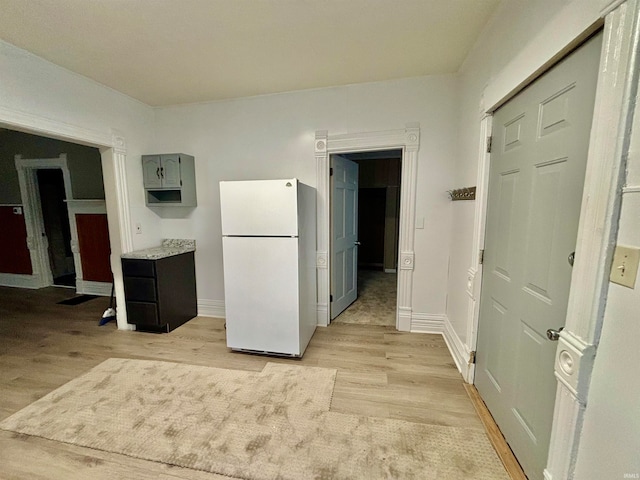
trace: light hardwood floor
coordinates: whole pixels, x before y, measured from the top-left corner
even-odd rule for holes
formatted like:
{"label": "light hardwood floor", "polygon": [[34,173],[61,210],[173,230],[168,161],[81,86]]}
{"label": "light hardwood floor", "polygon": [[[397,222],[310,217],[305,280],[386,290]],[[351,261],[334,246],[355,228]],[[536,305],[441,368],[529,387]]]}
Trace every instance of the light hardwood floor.
{"label": "light hardwood floor", "polygon": [[[438,335],[399,333],[393,327],[358,325],[333,325],[327,328],[318,328],[302,359],[284,359],[230,352],[225,345],[224,319],[197,317],[169,334],[152,334],[116,330],[114,322],[99,328],[98,322],[109,301],[103,297],[77,306],[57,305],[57,301],[72,296],[69,290],[50,288],[34,291],[0,287],[0,419],[4,418],[110,357],[151,359],[227,368],[260,371],[268,361],[335,368],[338,372],[332,404],[333,411],[401,419],[432,424],[484,428],[465,390],[464,385],[442,338]],[[64,444],[43,439],[0,431],[0,478],[50,479],[165,478],[215,479],[224,477]]]}

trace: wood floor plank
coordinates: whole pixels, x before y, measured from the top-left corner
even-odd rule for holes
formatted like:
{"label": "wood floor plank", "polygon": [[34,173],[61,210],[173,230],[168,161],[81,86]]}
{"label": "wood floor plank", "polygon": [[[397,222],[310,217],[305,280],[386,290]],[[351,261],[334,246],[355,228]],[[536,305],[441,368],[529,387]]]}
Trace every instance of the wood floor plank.
{"label": "wood floor plank", "polygon": [[[69,292],[54,288],[27,290],[0,287],[0,419],[5,418],[111,357],[161,360],[189,364],[250,371],[261,371],[268,362],[336,368],[337,374],[331,409],[336,412],[400,419],[421,423],[479,428],[480,419],[465,391],[464,383],[441,336],[399,332],[388,326],[337,324],[317,329],[302,359],[281,358],[232,352],[226,346],[225,319],[198,317],[166,335],[117,330],[114,322],[98,327],[98,321],[109,302],[102,298],[74,306],[58,305],[57,301],[74,296]],[[32,437],[18,436],[0,430],[0,478],[49,479],[104,479],[109,478],[218,480],[226,477],[183,469]]]}
{"label": "wood floor plank", "polygon": [[485,428],[487,435],[509,475],[514,480],[528,480],[520,465],[499,429],[477,390],[474,385],[465,384],[465,388],[481,421]]}

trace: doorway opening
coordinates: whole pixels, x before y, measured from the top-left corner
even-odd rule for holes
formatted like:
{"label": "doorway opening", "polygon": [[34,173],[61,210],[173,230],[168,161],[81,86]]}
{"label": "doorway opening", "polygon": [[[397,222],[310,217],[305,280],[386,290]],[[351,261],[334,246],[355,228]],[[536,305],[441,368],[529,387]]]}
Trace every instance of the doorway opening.
{"label": "doorway opening", "polygon": [[0,272],[3,285],[30,288],[40,288],[50,286],[73,288],[77,294],[110,296],[113,278],[111,270],[110,249],[101,153],[95,148],[11,130],[4,129],[1,133],[0,170],[6,172],[2,203],[10,204],[15,226],[7,233],[26,255],[27,268],[21,269],[28,274],[17,275],[15,271]]}
{"label": "doorway opening", "polygon": [[71,243],[71,235],[64,182],[62,169],[37,169],[35,172],[40,208],[46,236],[48,240],[47,253],[53,280],[53,285],[61,287],[75,288],[76,275]]}
{"label": "doorway opening", "polygon": [[[333,323],[396,326],[398,285],[397,274],[399,250],[400,196],[402,149],[385,150],[331,155],[332,174],[331,181],[331,295],[331,319]],[[340,176],[350,168],[352,180]],[[344,179],[351,184],[351,189],[341,184]]]}

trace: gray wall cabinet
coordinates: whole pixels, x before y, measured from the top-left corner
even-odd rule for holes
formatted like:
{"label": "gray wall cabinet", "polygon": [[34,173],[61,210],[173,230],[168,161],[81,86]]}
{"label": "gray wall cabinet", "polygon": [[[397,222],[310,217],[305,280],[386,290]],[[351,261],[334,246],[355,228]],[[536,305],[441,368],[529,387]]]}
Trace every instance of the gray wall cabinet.
{"label": "gray wall cabinet", "polygon": [[143,178],[145,193],[145,204],[150,207],[169,206],[184,206],[193,207],[197,205],[195,178],[195,166],[194,157],[186,154],[157,154],[155,155],[142,155]]}

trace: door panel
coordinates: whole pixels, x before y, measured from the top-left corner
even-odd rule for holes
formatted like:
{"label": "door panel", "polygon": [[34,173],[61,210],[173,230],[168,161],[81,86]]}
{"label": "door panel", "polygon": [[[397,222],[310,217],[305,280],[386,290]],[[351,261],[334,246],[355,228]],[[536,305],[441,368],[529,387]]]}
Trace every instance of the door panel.
{"label": "door panel", "polygon": [[3,233],[0,237],[0,273],[23,274],[31,275],[33,273],[30,254],[27,244],[27,235],[23,209],[21,208],[19,214],[14,213],[16,207],[12,206],[0,206],[0,223],[3,227]]}
{"label": "door panel", "polygon": [[161,161],[159,155],[146,155],[142,157],[144,188],[161,188],[162,184],[160,174]]}
{"label": "door panel", "polygon": [[332,177],[332,227],[331,248],[332,252],[331,273],[331,291],[333,299],[331,303],[331,320],[335,318],[357,299],[357,272],[358,252],[357,248],[358,234],[358,164],[336,155],[332,155],[331,159]]}
{"label": "door panel", "polygon": [[[294,179],[273,180],[241,181],[220,181],[221,216],[222,234],[229,236],[298,236],[298,182]],[[252,208],[245,208],[248,204]]]}
{"label": "door panel", "polygon": [[491,157],[484,260],[477,351],[476,386],[513,451],[530,479],[541,479],[546,465],[555,398],[556,382],[553,371],[556,343],[547,340],[545,332],[549,328],[556,329],[564,325],[572,270],[566,258],[575,249],[602,37],[601,33],[593,38],[498,110],[494,116],[494,148]]}
{"label": "door panel", "polygon": [[163,188],[181,188],[181,181],[180,162],[179,155],[174,154],[172,155],[162,155],[161,160],[161,180]]}
{"label": "door panel", "polygon": [[252,237],[223,237],[225,302],[227,346],[231,348],[281,353],[300,354],[299,333],[299,283],[298,238]]}
{"label": "door panel", "polygon": [[110,249],[107,214],[75,214],[79,248],[82,266],[82,276],[83,280],[102,282],[112,282],[113,278],[110,265]]}

